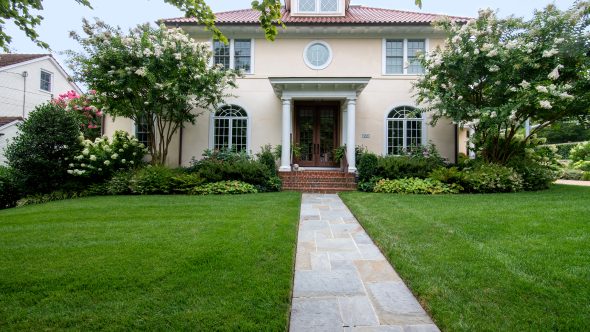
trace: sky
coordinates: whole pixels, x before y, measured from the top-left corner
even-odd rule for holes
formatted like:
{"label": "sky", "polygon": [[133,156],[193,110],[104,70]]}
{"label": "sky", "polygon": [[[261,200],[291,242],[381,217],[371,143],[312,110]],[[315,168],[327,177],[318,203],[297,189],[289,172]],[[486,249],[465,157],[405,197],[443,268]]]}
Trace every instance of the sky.
{"label": "sky", "polygon": [[[159,19],[184,16],[182,12],[161,0],[92,0],[93,10],[77,4],[74,0],[43,0],[44,9],[41,13],[45,18],[37,30],[40,34],[40,39],[49,44],[55,57],[66,67],[66,56],[59,53],[68,50],[79,50],[77,43],[68,37],[71,30],[80,31],[82,18],[90,18],[97,17],[111,25],[117,25],[125,29],[147,22],[154,22]],[[457,16],[475,17],[479,8],[490,8],[498,10],[501,17],[513,15],[527,18],[531,16],[534,10],[542,8],[551,3],[555,3],[560,9],[568,9],[576,0],[423,0],[422,10],[415,5],[413,0],[352,0],[351,4],[356,5],[452,15]],[[6,32],[14,38],[10,48],[13,53],[48,53],[48,51],[38,47],[19,30],[8,22]],[[251,0],[207,0],[209,4],[215,12],[239,9],[250,8]]]}

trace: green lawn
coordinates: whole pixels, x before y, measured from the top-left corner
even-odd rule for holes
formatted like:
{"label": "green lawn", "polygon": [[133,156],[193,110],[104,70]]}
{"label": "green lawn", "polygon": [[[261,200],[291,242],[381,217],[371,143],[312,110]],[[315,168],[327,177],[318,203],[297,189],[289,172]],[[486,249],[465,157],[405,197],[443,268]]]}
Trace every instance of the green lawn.
{"label": "green lawn", "polygon": [[345,193],[341,196],[428,311],[442,330],[485,331],[541,331],[548,330],[579,331],[588,329],[590,322],[590,187],[554,186],[549,191],[512,194],[434,196]]}
{"label": "green lawn", "polygon": [[299,193],[285,193],[232,196],[145,196],[99,197],[64,201],[0,211],[0,330],[257,330],[285,330],[289,313],[300,199]]}

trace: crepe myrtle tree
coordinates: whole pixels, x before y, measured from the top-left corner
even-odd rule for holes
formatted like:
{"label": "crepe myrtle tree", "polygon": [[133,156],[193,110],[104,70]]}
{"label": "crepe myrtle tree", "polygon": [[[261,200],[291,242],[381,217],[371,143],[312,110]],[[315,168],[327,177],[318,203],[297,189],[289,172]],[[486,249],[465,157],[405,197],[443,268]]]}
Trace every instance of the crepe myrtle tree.
{"label": "crepe myrtle tree", "polygon": [[[427,110],[433,110],[433,123],[442,118],[450,118],[455,123],[475,130],[475,135],[471,139],[479,156],[490,162],[506,164],[515,153],[514,144],[526,144],[534,134],[560,119],[587,115],[590,108],[590,38],[588,30],[590,6],[588,1],[578,1],[569,10],[561,11],[552,5],[535,12],[533,18],[528,21],[516,18],[499,19],[492,10],[481,10],[477,18],[462,25],[445,19],[435,23],[435,27],[446,33],[446,45],[419,57],[422,64],[426,69],[425,75],[418,80],[414,87],[418,102]],[[537,125],[523,141],[515,139],[528,118]]]}
{"label": "crepe myrtle tree", "polygon": [[69,62],[75,74],[75,78],[86,83],[90,89],[96,90],[95,101],[106,114],[129,118],[137,122],[147,119],[150,155],[153,164],[165,164],[169,145],[175,133],[188,122],[194,124],[200,113],[195,109],[208,110],[223,102],[224,97],[228,96],[226,89],[236,87],[235,81],[238,73],[231,70],[225,70],[220,66],[211,66],[211,47],[204,43],[197,43],[182,30],[178,28],[169,29],[163,26],[155,28],[147,24],[138,26],[125,34],[118,28],[114,28],[100,21],[93,23],[84,20],[83,26],[86,36],[72,35],[83,47],[84,52],[78,53],[70,52]]}

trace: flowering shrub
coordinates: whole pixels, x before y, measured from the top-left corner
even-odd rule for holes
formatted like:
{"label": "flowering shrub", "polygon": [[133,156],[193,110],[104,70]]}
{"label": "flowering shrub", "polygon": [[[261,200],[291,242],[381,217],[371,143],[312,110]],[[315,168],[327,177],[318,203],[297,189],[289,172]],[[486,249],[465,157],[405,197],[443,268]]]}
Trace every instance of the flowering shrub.
{"label": "flowering shrub", "polygon": [[514,192],[523,191],[523,181],[521,175],[511,168],[495,164],[489,164],[485,163],[476,166],[475,168],[465,170],[464,180],[465,186],[465,190],[476,193],[491,193]]}
{"label": "flowering shrub", "polygon": [[116,171],[129,169],[141,164],[143,158],[147,152],[146,148],[136,138],[131,136],[126,131],[116,131],[111,141],[107,136],[98,138],[93,141],[88,140],[80,136],[80,143],[82,146],[82,152],[73,158],[74,159],[69,165],[68,173],[77,176],[90,177],[100,179],[107,178]]}
{"label": "flowering shrub", "polygon": [[67,111],[75,112],[79,118],[81,129],[81,131],[86,139],[94,140],[101,135],[101,127],[103,114],[101,110],[93,104],[95,100],[96,91],[90,90],[88,94],[84,95],[80,95],[76,92],[72,90],[60,95],[57,99],[52,100],[53,103],[63,108]]}
{"label": "flowering shrub", "polygon": [[137,122],[141,119],[154,119],[147,123],[148,127],[149,141],[157,143],[149,146],[152,162],[156,164],[164,164],[170,142],[178,130],[187,123],[194,124],[198,115],[202,114],[202,110],[212,109],[222,103],[227,94],[226,89],[236,86],[235,80],[239,73],[216,66],[210,66],[212,54],[210,44],[197,42],[181,29],[162,26],[154,28],[147,24],[138,26],[127,33],[98,21],[94,25],[84,20],[85,39],[73,33],[72,37],[82,45],[85,53],[73,54],[70,62],[78,79],[87,83],[90,88],[97,91],[96,100],[105,112],[112,115],[130,118]]}
{"label": "flowering shrub", "polygon": [[590,5],[587,1],[579,1],[569,11],[561,11],[551,4],[544,10],[536,12],[530,21],[515,18],[499,19],[491,9],[479,11],[479,17],[464,24],[458,24],[447,19],[436,23],[436,27],[447,34],[446,47],[435,49],[430,55],[422,54],[420,62],[426,69],[426,73],[415,85],[418,102],[427,110],[432,110],[434,122],[443,117],[449,118],[461,126],[476,129],[472,139],[477,153],[487,161],[505,164],[512,156],[509,150],[514,138],[527,119],[539,124],[530,135],[561,119],[586,113],[589,107],[590,87],[590,57],[586,55],[590,39],[588,34]]}
{"label": "flowering shrub", "polygon": [[388,193],[411,194],[458,194],[462,189],[462,187],[456,184],[446,184],[436,180],[430,179],[408,178],[402,178],[404,179],[390,180],[382,179],[375,185],[374,192],[379,193]]}
{"label": "flowering shrub", "polygon": [[191,194],[196,195],[226,194],[241,194],[256,193],[259,191],[252,185],[244,182],[238,181],[221,181],[219,182],[210,183],[196,187],[190,191]]}

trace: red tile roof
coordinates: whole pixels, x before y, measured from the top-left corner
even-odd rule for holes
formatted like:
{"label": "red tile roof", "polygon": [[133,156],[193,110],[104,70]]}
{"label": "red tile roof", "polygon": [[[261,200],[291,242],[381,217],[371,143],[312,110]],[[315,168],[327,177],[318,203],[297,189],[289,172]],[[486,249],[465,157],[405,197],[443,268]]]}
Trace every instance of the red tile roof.
{"label": "red tile roof", "polygon": [[0,67],[3,67],[31,60],[43,57],[50,56],[49,54],[0,54]]}
{"label": "red tile roof", "polygon": [[[444,15],[422,13],[351,5],[344,16],[291,16],[289,11],[282,9],[282,16],[281,20],[286,24],[304,25],[311,24],[346,25],[428,25]],[[252,9],[239,10],[216,13],[216,24],[223,25],[244,25],[259,24],[259,12]],[[179,23],[184,24],[197,23],[196,18],[172,18],[161,20],[165,23]],[[466,22],[471,18],[450,16],[451,19],[460,22]]]}
{"label": "red tile roof", "polygon": [[0,117],[0,127],[18,120],[23,120],[23,118],[21,117]]}

